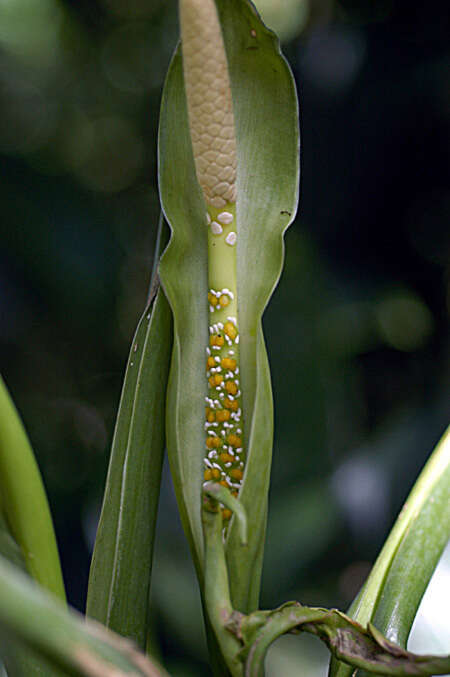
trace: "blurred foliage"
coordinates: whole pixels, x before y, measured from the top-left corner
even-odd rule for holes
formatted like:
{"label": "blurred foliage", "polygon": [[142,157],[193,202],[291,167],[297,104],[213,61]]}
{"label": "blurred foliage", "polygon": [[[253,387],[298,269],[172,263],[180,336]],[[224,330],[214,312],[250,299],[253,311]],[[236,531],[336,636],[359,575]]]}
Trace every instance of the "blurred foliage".
{"label": "blurred foliage", "polygon": [[[414,479],[447,423],[449,375],[449,187],[445,180],[448,155],[448,13],[437,3],[355,0],[260,0],[259,7],[267,24],[279,30],[299,87],[302,121],[302,198],[298,220],[288,233],[285,274],[264,318],[276,400],[276,437],[262,605],[272,607],[294,597],[308,604],[346,607],[360,585]],[[0,4],[0,192],[2,209],[0,251],[0,356],[2,372],[22,414],[41,466],[53,511],[70,602],[83,609],[90,556],[104,483],[113,425],[129,343],[146,297],[159,210],[156,175],[156,140],[161,87],[178,32],[175,0],[3,0]],[[153,589],[155,634],[154,651],[161,651],[174,676],[200,675],[206,658],[199,601],[167,471],[163,483]],[[269,674],[292,674],[297,649],[288,637],[285,652],[276,644],[269,659]],[[307,642],[312,668],[321,660]]]}

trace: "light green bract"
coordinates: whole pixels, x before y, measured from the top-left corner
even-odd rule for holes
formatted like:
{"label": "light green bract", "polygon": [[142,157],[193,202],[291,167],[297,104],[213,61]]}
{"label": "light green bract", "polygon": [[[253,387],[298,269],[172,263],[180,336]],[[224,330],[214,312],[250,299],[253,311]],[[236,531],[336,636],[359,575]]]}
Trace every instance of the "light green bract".
{"label": "light green bract", "polygon": [[[450,430],[449,426],[424,467],[408,497],[361,591],[350,607],[349,614],[354,620],[366,626],[371,622],[390,641],[405,647],[421,600],[450,536]],[[353,674],[350,667],[333,659],[330,666],[329,677],[349,677]]]}
{"label": "light green bract", "polygon": [[[294,82],[288,66],[280,52],[278,40],[262,23],[252,6],[244,0],[218,0],[217,5],[227,55],[233,102],[237,147],[236,220],[237,236],[236,251],[237,299],[240,337],[240,372],[244,425],[245,470],[239,496],[248,519],[248,545],[242,544],[236,519],[232,518],[226,534],[226,551],[233,608],[244,612],[257,609],[265,532],[273,434],[273,410],[270,375],[261,325],[262,314],[279,279],[283,262],[283,233],[294,218],[298,200],[299,155],[298,107]],[[201,510],[205,447],[205,398],[208,393],[205,371],[205,349],[209,340],[208,277],[208,232],[205,220],[206,206],[197,180],[189,131],[181,54],[178,48],[171,63],[163,94],[159,139],[159,182],[162,206],[173,235],[160,263],[160,278],[174,315],[174,345],[167,398],[167,445],[183,525],[190,541],[200,579],[204,577],[204,551]]]}

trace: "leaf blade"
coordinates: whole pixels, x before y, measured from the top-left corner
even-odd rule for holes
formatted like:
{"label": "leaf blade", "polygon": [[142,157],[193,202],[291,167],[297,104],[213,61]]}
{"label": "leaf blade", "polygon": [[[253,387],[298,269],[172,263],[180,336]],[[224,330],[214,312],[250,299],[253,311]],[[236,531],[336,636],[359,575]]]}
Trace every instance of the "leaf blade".
{"label": "leaf blade", "polygon": [[128,674],[151,677],[167,677],[167,673],[134,648],[132,644],[92,621],[87,623],[80,614],[69,610],[55,597],[50,595],[5,560],[0,557],[0,627],[21,644],[34,653],[41,656],[53,666],[66,670],[70,674],[94,677],[100,674],[119,676]]}
{"label": "leaf blade", "polygon": [[103,505],[90,572],[87,609],[87,614],[119,633],[134,640],[141,648],[145,648],[148,629],[148,592],[150,584],[153,546],[164,446],[165,395],[171,346],[171,314],[163,292],[159,289],[151,312],[147,309],[140,321],[131,347],[118,414]]}
{"label": "leaf blade", "polygon": [[2,378],[0,376],[0,483],[2,494],[2,509],[6,517],[11,533],[21,550],[27,570],[39,583],[61,599],[65,601],[65,593],[57,545],[49,505],[38,466],[22,422]]}

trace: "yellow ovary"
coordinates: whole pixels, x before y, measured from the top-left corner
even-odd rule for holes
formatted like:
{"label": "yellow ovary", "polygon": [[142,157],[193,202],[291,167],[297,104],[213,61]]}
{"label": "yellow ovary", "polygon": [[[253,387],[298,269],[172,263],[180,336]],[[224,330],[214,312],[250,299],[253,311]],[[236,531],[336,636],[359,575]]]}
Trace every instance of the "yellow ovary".
{"label": "yellow ovary", "polygon": [[[210,326],[210,345],[207,358],[207,374],[209,389],[207,400],[205,427],[206,431],[205,480],[218,481],[221,485],[234,491],[238,490],[242,481],[245,457],[243,445],[241,395],[239,387],[239,334],[235,318],[227,319],[223,317],[226,321],[222,323],[215,306],[210,305],[210,314],[219,321]],[[213,289],[210,293],[215,294],[220,293]]]}

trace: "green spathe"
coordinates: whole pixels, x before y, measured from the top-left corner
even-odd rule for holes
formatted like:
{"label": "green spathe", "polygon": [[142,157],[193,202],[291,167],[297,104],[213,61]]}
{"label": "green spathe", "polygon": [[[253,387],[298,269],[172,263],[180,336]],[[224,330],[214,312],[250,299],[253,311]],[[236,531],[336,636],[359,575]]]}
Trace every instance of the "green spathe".
{"label": "green spathe", "polygon": [[[299,163],[298,109],[294,82],[288,66],[280,53],[277,39],[262,23],[251,5],[244,0],[219,0],[217,4],[228,60],[234,108],[238,159],[237,192],[237,277],[242,389],[247,461],[240,497],[248,517],[248,545],[243,552],[235,519],[230,524],[226,547],[233,607],[244,612],[257,608],[265,529],[273,434],[273,420],[270,376],[261,326],[262,313],[279,279],[283,262],[283,233],[294,217],[298,198]],[[163,210],[172,230],[172,238],[160,264],[160,277],[174,315],[174,346],[168,392],[167,419],[168,451],[183,524],[190,540],[199,575],[202,580],[204,555],[201,516],[201,494],[204,446],[205,349],[208,336],[208,266],[205,206],[196,177],[188,126],[181,57],[178,49],[171,63],[163,94],[159,139],[159,183]]]}

